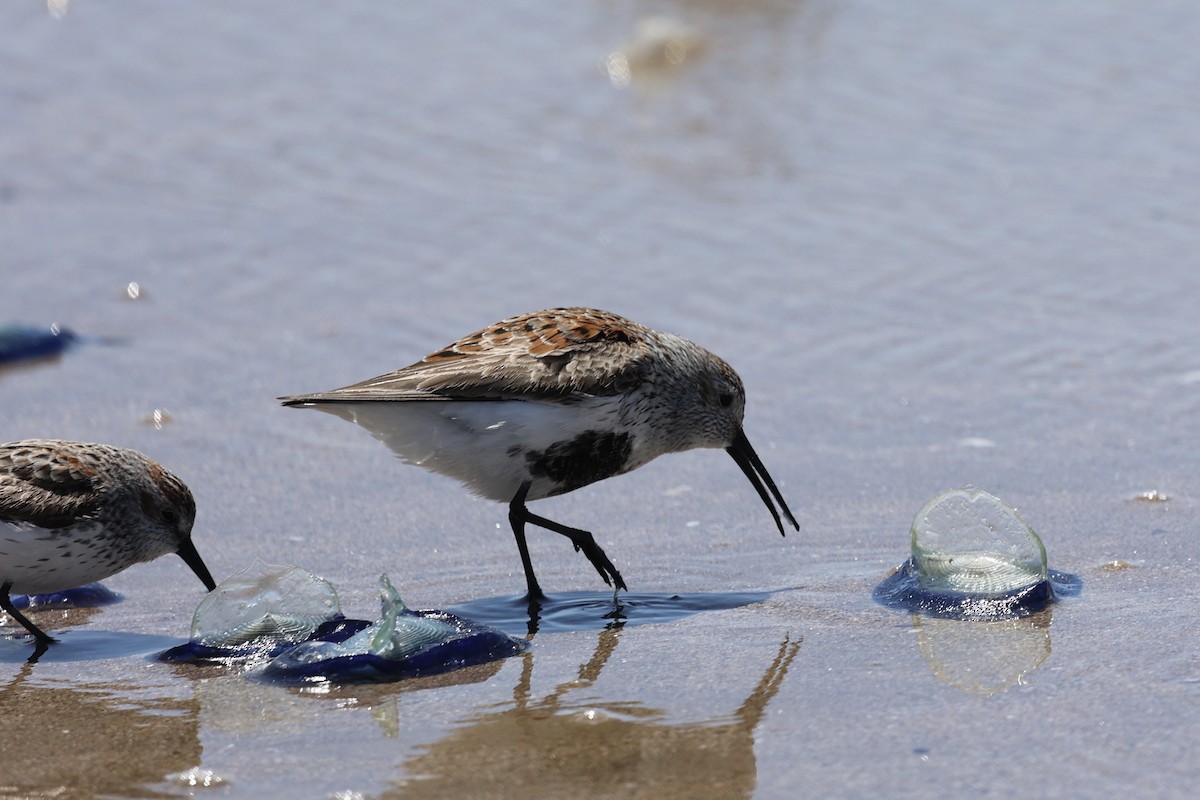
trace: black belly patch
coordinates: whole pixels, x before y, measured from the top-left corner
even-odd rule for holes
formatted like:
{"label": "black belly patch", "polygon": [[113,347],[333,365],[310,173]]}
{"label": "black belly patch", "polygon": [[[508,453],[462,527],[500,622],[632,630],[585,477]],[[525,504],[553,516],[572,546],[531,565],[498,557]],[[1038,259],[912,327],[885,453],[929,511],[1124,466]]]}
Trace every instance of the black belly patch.
{"label": "black belly patch", "polygon": [[628,433],[586,431],[572,440],[556,443],[543,451],[532,451],[525,454],[530,473],[534,478],[545,478],[556,484],[550,495],[562,494],[622,472],[632,451],[632,436]]}

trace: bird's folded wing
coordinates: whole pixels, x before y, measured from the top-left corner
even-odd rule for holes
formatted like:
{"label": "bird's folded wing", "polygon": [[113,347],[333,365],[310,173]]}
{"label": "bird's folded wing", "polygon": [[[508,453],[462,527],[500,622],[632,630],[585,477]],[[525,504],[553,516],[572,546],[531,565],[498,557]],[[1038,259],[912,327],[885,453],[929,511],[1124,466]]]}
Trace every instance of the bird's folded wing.
{"label": "bird's folded wing", "polygon": [[647,363],[653,355],[650,341],[641,328],[616,328],[612,326],[567,326],[565,321],[554,326],[520,334],[495,326],[464,338],[408,367],[329,392],[281,398],[285,405],[324,402],[399,401],[453,399],[539,399],[568,401],[574,396],[613,396],[631,391],[647,377]]}
{"label": "bird's folded wing", "polygon": [[23,450],[10,448],[0,452],[0,521],[19,524],[29,524],[47,528],[63,527],[92,514],[100,507],[102,500],[93,490],[93,472],[87,464],[67,454],[33,454]]}

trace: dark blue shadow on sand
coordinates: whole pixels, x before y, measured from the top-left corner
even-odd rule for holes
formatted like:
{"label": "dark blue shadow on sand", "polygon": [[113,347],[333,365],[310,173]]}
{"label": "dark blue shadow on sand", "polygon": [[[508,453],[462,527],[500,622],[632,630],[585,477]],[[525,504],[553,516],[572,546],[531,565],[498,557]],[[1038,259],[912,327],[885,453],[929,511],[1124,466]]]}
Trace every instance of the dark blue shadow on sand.
{"label": "dark blue shadow on sand", "polygon": [[614,597],[612,593],[577,592],[557,593],[532,600],[525,596],[486,598],[471,601],[451,607],[449,611],[475,622],[499,628],[514,636],[544,632],[572,632],[602,630],[631,625],[669,622],[702,612],[732,609],[765,601],[775,592],[769,591],[749,592],[669,594],[663,593],[620,593]]}

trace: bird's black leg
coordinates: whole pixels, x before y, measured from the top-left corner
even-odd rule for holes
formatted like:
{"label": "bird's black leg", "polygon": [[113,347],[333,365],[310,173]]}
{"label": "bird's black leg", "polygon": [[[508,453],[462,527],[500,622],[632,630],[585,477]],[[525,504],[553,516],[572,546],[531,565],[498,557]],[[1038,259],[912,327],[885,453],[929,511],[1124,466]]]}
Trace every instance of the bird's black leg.
{"label": "bird's black leg", "polygon": [[527,511],[524,505],[524,501],[530,486],[529,482],[524,482],[510,503],[509,520],[516,540],[526,577],[528,590],[527,599],[534,601],[545,597],[536,578],[529,553],[524,530]]}
{"label": "bird's black leg", "polygon": [[577,551],[582,551],[606,583],[618,590],[627,588],[621,575],[588,531],[569,527],[530,512],[524,504],[530,487],[530,482],[526,481],[520,488],[510,503],[509,516],[523,561],[531,596],[542,596],[532,571],[524,536],[524,524],[530,523],[565,536],[570,540]]}
{"label": "bird's black leg", "polygon": [[618,590],[628,590],[623,578],[599,545],[595,542],[592,534],[587,531],[569,527],[532,513],[525,509],[526,521],[568,537],[577,551],[581,550],[595,568],[606,584]]}
{"label": "bird's black leg", "polygon": [[45,647],[56,640],[44,632],[24,616],[21,612],[16,609],[11,600],[10,593],[12,583],[9,581],[0,586],[0,608],[11,616],[29,632],[36,640],[38,648],[44,651]]}

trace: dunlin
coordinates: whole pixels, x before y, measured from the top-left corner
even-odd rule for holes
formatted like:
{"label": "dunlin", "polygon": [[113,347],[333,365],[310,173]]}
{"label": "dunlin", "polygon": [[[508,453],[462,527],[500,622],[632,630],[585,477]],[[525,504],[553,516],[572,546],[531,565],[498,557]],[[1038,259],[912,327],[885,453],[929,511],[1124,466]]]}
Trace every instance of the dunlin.
{"label": "dunlin", "polygon": [[131,566],[170,553],[178,554],[211,592],[216,585],[190,539],[196,508],[191,492],[181,480],[139,452],[98,444],[56,440],[28,440],[0,445],[0,607],[27,629],[42,647],[54,641],[13,606],[9,592],[34,594],[53,592],[104,579]]}
{"label": "dunlin", "polygon": [[531,599],[543,596],[529,557],[524,531],[526,522],[564,535],[583,552],[607,584],[623,590],[625,581],[588,531],[570,527],[529,512],[525,502],[569,492],[605,478],[628,472],[663,454],[698,448],[724,448],[735,460],[770,511],[782,535],[784,528],[771,494],[792,526],[800,528],[742,429],[745,395],[741,379],[725,361],[685,338],[656,331],[612,313],[588,308],[560,308],[517,315],[475,332],[405,368],[332,391],[280,398],[286,406],[314,407],[359,424],[408,462],[463,481],[476,494],[509,504],[509,519],[520,553]]}

